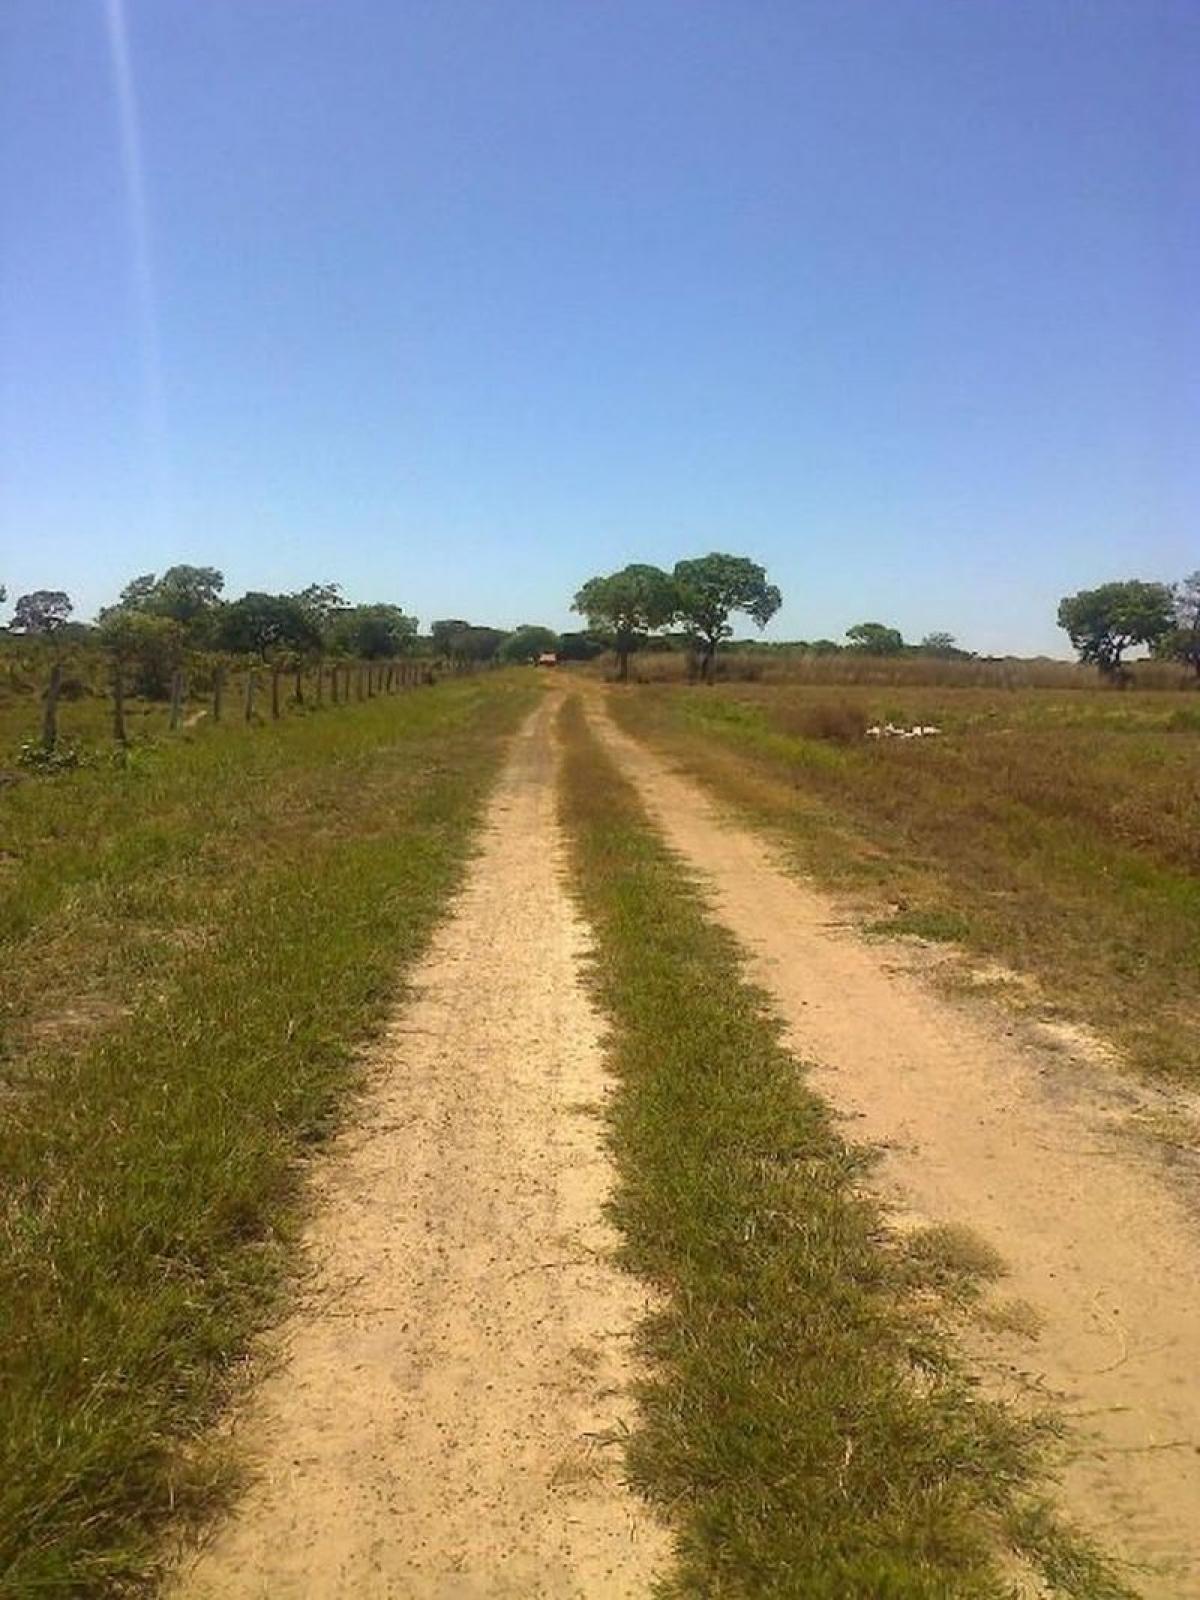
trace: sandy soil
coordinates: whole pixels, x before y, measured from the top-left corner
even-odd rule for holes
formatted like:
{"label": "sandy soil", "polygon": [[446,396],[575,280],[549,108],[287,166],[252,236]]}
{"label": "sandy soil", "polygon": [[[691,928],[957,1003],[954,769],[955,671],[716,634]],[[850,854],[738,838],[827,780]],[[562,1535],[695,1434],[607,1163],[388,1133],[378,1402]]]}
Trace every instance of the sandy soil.
{"label": "sandy soil", "polygon": [[[912,968],[911,948],[863,941],[831,901],[785,871],[767,843],[716,810],[697,786],[613,726],[596,695],[588,695],[590,714],[672,846],[704,875],[716,913],[750,954],[750,974],[770,994],[787,1026],[789,1047],[814,1064],[811,1083],[850,1120],[848,1136],[886,1147],[878,1180],[904,1222],[952,1223],[971,1228],[1000,1251],[1010,1269],[1001,1289],[1012,1330],[975,1331],[972,1347],[994,1382],[1049,1390],[1079,1425],[1078,1452],[1064,1479],[1064,1501],[1113,1553],[1154,1568],[1137,1578],[1145,1595],[1180,1600],[1200,1595],[1200,1252],[1194,1173],[1168,1172],[1153,1151],[1137,1146],[1126,1133],[1131,1115],[1162,1109],[1154,1096],[1098,1065],[1045,1049],[996,1009],[952,1001]],[[1005,1305],[995,1301],[992,1320],[1005,1322]]]}
{"label": "sandy soil", "polygon": [[313,1294],[284,1330],[283,1357],[238,1430],[259,1471],[246,1497],[173,1589],[180,1600],[313,1600],[619,1597],[645,1596],[667,1539],[621,1483],[618,1437],[629,1410],[630,1331],[643,1309],[639,1289],[608,1260],[613,1241],[601,1210],[611,1180],[594,1109],[606,1091],[597,1020],[578,981],[586,937],[564,889],[554,789],[551,696],[520,733],[491,807],[482,848],[460,898],[416,976],[417,999],[397,1016],[384,1041],[364,1113],[328,1165],[311,1237],[317,1263]]}

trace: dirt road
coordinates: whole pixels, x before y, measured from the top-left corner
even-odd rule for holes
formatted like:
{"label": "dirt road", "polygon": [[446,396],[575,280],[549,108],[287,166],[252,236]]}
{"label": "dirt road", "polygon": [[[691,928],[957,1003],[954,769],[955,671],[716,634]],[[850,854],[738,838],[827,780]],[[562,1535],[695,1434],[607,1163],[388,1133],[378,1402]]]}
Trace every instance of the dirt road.
{"label": "dirt road", "polygon": [[239,1431],[261,1472],[233,1516],[178,1582],[180,1600],[380,1600],[645,1597],[666,1549],[665,1536],[619,1481],[620,1449],[610,1441],[626,1414],[630,1331],[642,1309],[638,1290],[607,1260],[613,1242],[601,1212],[610,1177],[593,1110],[605,1093],[598,1025],[578,978],[586,937],[564,889],[556,807],[552,704],[547,700],[519,735],[491,806],[480,854],[453,912],[415,978],[417,998],[399,1013],[380,1048],[363,1115],[328,1164],[311,1239],[318,1265],[313,1293],[283,1331],[283,1358]]}
{"label": "dirt road", "polygon": [[[1112,1073],[1039,1049],[991,1011],[952,1002],[924,981],[901,946],[868,944],[847,927],[834,904],[785,872],[765,842],[718,813],[697,786],[612,726],[596,693],[588,696],[590,715],[673,847],[704,874],[716,913],[751,955],[750,974],[771,995],[787,1026],[789,1046],[814,1066],[812,1085],[849,1118],[848,1136],[887,1147],[879,1181],[905,1220],[968,1225],[1000,1251],[1010,1269],[1003,1286],[1013,1331],[974,1334],[975,1352],[1001,1386],[1049,1388],[1087,1433],[1064,1484],[1066,1503],[1114,1552],[1157,1569],[1137,1580],[1145,1595],[1182,1600],[1200,1595],[1200,1236],[1184,1187],[1123,1131],[1147,1097]],[[1014,1330],[1031,1325],[1030,1307],[1042,1327],[1036,1338]]]}

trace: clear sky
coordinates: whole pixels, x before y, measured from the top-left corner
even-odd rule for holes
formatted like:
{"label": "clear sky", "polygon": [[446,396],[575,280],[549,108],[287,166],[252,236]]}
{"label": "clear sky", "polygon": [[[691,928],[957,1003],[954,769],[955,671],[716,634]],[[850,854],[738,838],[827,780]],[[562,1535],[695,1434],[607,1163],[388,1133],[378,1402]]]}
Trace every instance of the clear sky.
{"label": "clear sky", "polygon": [[835,636],[866,617],[899,625],[909,637],[946,627],[975,649],[1066,652],[1052,616],[1061,593],[1116,576],[1176,577],[1200,565],[1200,7],[1195,0],[166,0],[4,0],[0,8],[0,579],[10,591],[63,586],[87,617],[131,575],[182,560],[220,565],[233,592],[337,579],[352,598],[393,600],[422,616],[567,624],[570,594],[592,572],[725,548],[763,561],[786,597],[772,636]]}

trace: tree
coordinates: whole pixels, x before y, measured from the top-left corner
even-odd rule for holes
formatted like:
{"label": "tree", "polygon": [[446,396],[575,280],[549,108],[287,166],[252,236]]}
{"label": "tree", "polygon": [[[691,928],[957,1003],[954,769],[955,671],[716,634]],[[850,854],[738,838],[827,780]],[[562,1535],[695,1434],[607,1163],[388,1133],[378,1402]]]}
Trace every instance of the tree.
{"label": "tree", "polygon": [[731,613],[745,613],[762,629],[783,603],[779,589],[769,583],[764,568],[747,558],[711,552],[705,557],[681,561],[674,568],[673,580],[677,595],[678,615],[701,646],[701,674],[705,681],[711,681],[713,662],[720,642],[733,634],[728,620]]}
{"label": "tree", "polygon": [[21,596],[16,600],[10,630],[17,633],[50,637],[66,623],[73,609],[69,596],[63,591],[38,590]]}
{"label": "tree", "polygon": [[431,623],[430,634],[436,654],[451,659],[459,656],[458,641],[470,630],[472,625],[464,619],[440,619]]}
{"label": "tree", "polygon": [[348,606],[334,614],[333,637],[348,654],[366,659],[382,659],[393,658],[410,650],[416,637],[418,626],[417,619],[404,613],[400,607],[388,604]]}
{"label": "tree", "polygon": [[846,630],[846,637],[852,648],[862,653],[877,656],[889,656],[901,654],[905,647],[903,637],[899,630],[876,622],[863,622]]}
{"label": "tree", "polygon": [[664,628],[674,619],[680,605],[674,582],[664,571],[652,565],[632,564],[610,575],[593,577],[576,594],[571,609],[586,617],[590,629],[610,634],[618,660],[618,675],[623,682],[628,679],[628,656],[646,634]]}
{"label": "tree", "polygon": [[606,647],[604,641],[588,631],[562,633],[559,642],[559,656],[566,661],[584,661],[591,660],[602,654]]}
{"label": "tree", "polygon": [[1173,626],[1159,637],[1152,647],[1154,655],[1164,659],[1177,660],[1190,666],[1200,678],[1200,569],[1184,579],[1173,591]]}
{"label": "tree", "polygon": [[1140,645],[1155,646],[1174,624],[1173,595],[1169,585],[1141,580],[1115,581],[1062,598],[1058,608],[1057,622],[1067,633],[1082,662],[1095,664],[1106,677],[1120,675],[1122,653],[1128,648]]}
{"label": "tree", "polygon": [[342,595],[340,584],[332,583],[313,583],[293,596],[297,603],[314,622],[323,639],[329,639],[334,632],[337,618],[349,605]]}
{"label": "tree", "polygon": [[120,593],[120,608],[170,618],[186,626],[208,617],[219,604],[225,581],[222,573],[214,567],[180,564],[168,568],[159,579],[152,573],[142,575],[132,580]]}
{"label": "tree", "polygon": [[508,663],[526,663],[536,660],[540,654],[558,652],[559,636],[550,629],[539,625],[522,624],[504,639],[498,650],[498,658]]}
{"label": "tree", "polygon": [[183,625],[175,619],[124,606],[106,608],[102,614],[99,631],[101,641],[111,651],[116,669],[122,673],[127,666],[134,669],[133,689],[147,699],[165,699],[169,695],[174,674],[181,668],[184,656],[185,636]]}
{"label": "tree", "polygon": [[958,646],[954,635],[946,631],[934,631],[925,635],[917,648],[921,654],[946,659],[964,659],[970,654]]}
{"label": "tree", "polygon": [[237,653],[257,653],[264,662],[281,651],[311,652],[320,648],[322,641],[319,627],[311,614],[295,596],[250,592],[222,608],[217,616],[216,637],[219,646]]}
{"label": "tree", "polygon": [[462,619],[441,619],[431,624],[431,639],[435,653],[449,660],[464,662],[485,662],[493,659],[507,635],[504,630],[472,624]]}

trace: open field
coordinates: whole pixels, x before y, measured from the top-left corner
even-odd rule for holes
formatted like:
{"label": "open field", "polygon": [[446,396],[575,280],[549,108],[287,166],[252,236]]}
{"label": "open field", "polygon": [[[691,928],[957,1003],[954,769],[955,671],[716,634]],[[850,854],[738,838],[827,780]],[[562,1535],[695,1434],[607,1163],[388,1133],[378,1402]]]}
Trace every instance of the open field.
{"label": "open field", "polygon": [[[860,914],[896,932],[952,940],[1039,982],[1035,1004],[1100,1028],[1140,1070],[1200,1082],[1200,700],[1193,694],[894,686],[729,683],[707,690],[642,684],[612,695],[612,708],[622,726],[670,755],[748,817],[784,839],[797,867],[856,903]],[[871,741],[862,736],[868,723],[937,725],[938,738]]]}
{"label": "open field", "polygon": [[506,737],[531,699],[532,684],[498,675],[252,729],[210,729],[133,751],[130,762],[23,779],[4,787],[0,927],[4,927],[3,1226],[0,1232],[0,1441],[0,1590],[10,1595],[107,1593],[155,1563],[154,1531],[165,1516],[207,1507],[228,1464],[196,1441],[228,1394],[249,1336],[275,1301],[294,1240],[304,1151],[340,1120],[359,1071],[353,1051],[394,996],[461,872],[469,837]]}

